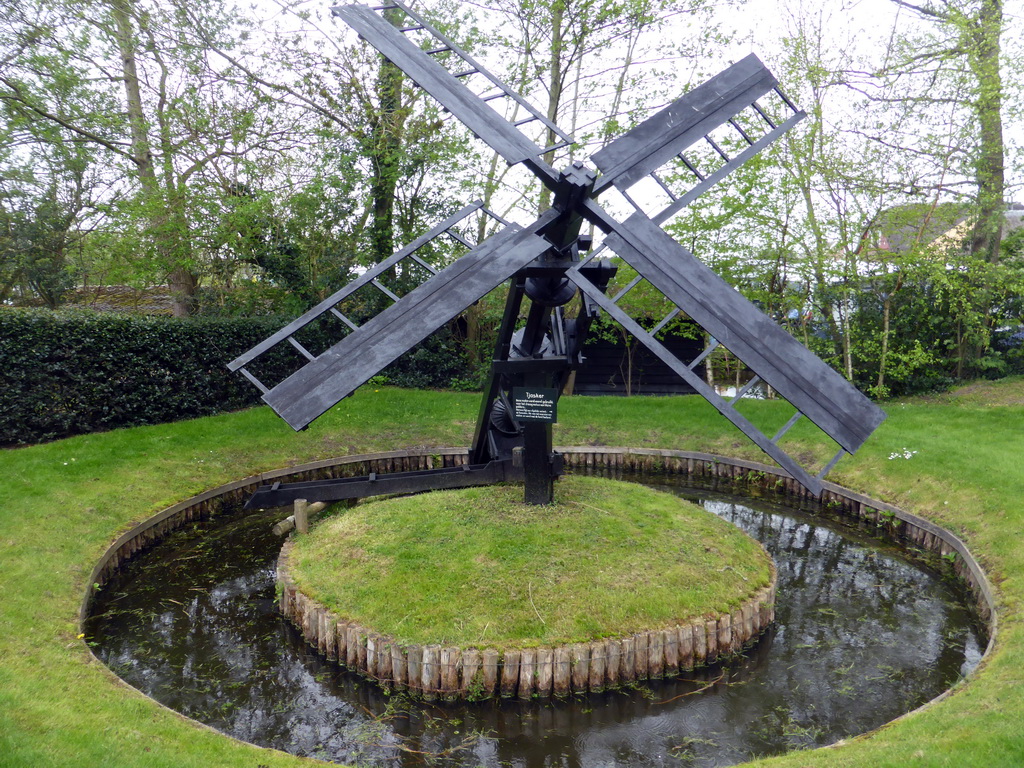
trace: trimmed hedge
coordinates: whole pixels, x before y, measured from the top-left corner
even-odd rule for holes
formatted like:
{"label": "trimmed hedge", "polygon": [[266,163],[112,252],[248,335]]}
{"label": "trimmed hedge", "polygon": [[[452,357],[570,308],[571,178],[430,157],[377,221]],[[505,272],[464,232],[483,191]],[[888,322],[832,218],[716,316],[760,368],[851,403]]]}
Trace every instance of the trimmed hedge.
{"label": "trimmed hedge", "polygon": [[[289,319],[280,317],[179,319],[102,313],[0,309],[0,445],[29,444],[77,434],[198,417],[259,404],[260,392],[240,375],[228,371],[225,364],[283,326]],[[387,372],[390,383],[420,387],[445,386],[463,370],[457,348],[446,330],[431,338]],[[269,385],[276,384],[299,366],[295,352],[281,344],[259,360],[257,375]],[[312,348],[325,348],[326,342]]]}

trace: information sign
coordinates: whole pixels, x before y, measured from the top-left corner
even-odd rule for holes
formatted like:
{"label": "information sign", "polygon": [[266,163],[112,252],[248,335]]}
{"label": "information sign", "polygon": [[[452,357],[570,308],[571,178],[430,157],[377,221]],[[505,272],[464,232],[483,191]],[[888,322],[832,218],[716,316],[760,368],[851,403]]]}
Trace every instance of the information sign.
{"label": "information sign", "polygon": [[557,421],[556,408],[558,390],[551,388],[514,387],[512,391],[513,403],[513,415],[518,422],[542,422],[553,423]]}

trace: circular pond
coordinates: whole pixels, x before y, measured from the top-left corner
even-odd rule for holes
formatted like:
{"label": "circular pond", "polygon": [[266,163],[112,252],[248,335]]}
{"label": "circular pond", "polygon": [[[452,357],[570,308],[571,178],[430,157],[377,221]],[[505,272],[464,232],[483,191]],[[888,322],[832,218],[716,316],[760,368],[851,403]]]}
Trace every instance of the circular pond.
{"label": "circular pond", "polygon": [[126,681],[170,707],[236,738],[302,755],[358,765],[551,766],[722,766],[769,754],[823,745],[872,729],[935,697],[976,665],[984,649],[981,630],[957,584],[894,549],[832,521],[770,502],[729,497],[694,488],[660,485],[701,504],[763,542],[779,568],[776,623],[746,655],[676,678],[597,695],[533,702],[510,700],[455,705],[427,704],[392,695],[320,659],[275,609],[274,567],[281,540],[270,532],[274,516],[233,512],[183,529],[122,567],[95,598],[85,632],[97,655]]}

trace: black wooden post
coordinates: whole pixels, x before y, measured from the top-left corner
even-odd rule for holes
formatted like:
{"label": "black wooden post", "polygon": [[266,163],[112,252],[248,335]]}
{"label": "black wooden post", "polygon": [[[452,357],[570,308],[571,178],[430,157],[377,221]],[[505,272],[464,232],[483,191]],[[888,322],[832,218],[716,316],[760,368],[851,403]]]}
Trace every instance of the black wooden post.
{"label": "black wooden post", "polygon": [[[524,421],[523,426],[524,499],[527,504],[542,505],[552,504],[553,499],[553,482],[554,478],[552,462],[553,446],[553,430],[551,421]],[[551,387],[552,375],[545,373],[534,373],[524,377],[527,390],[544,389]]]}

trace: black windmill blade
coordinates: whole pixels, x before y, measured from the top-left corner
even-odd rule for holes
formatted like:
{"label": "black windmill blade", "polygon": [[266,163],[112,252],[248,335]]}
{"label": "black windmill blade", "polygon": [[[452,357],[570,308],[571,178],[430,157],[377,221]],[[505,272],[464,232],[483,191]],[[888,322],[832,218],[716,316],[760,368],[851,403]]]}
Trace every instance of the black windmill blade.
{"label": "black windmill blade", "polygon": [[[509,292],[467,466],[457,473],[447,469],[262,488],[248,505],[271,506],[302,498],[323,500],[479,484],[524,476],[527,502],[548,503],[561,462],[552,449],[551,419],[531,419],[517,404],[517,393],[531,388],[555,400],[568,374],[584,363],[581,351],[591,323],[602,309],[636,337],[815,495],[821,493],[821,478],[844,452],[853,453],[885,417],[878,408],[671,238],[659,225],[788,130],[804,116],[781,92],[772,74],[752,55],[703,84],[594,155],[601,176],[578,163],[558,174],[542,159],[546,153],[573,142],[569,136],[407,6],[397,2],[371,8],[352,4],[332,10],[510,164],[524,163],[554,194],[552,207],[527,228],[509,224],[474,202],[230,364],[263,390],[263,399],[296,430],[305,426],[486,293],[509,280]],[[726,402],[694,370],[720,342],[797,409],[791,421],[770,440],[735,408],[739,396]],[[648,331],[619,305],[605,290],[616,269],[607,260],[584,256],[591,239],[579,233],[586,221],[605,233],[605,244],[676,306],[657,327]],[[415,252],[445,234],[457,238],[469,252],[401,298],[384,286],[383,275],[408,259],[430,273],[434,272]],[[804,414],[841,446],[834,460],[815,477],[779,447],[780,438]],[[680,361],[656,339],[657,330],[683,312],[710,334],[713,343],[694,361]],[[303,358],[302,368],[270,388],[246,368],[268,351],[287,342]],[[382,291],[393,304],[359,327],[341,312],[341,303],[365,285]],[[349,331],[342,340],[315,356],[294,337],[323,317],[333,318]],[[474,246],[455,231],[460,221],[479,211],[506,225],[497,235]],[[637,211],[621,222],[595,203],[599,193],[615,188]],[[661,207],[648,215],[629,193],[642,181],[665,193]],[[557,139],[551,147],[539,147],[519,129],[536,122]],[[578,292],[582,294],[580,314],[568,319],[562,309]],[[679,177],[692,179],[689,189],[675,190]],[[503,100],[510,108],[511,118],[493,108]],[[525,302],[528,306],[525,325],[516,329]],[[780,109],[760,105],[762,98],[772,99]],[[521,466],[513,457],[519,448],[524,453]]]}
{"label": "black windmill blade", "polygon": [[[618,305],[624,293],[608,298],[603,287],[592,283],[584,272],[592,256],[566,272],[587,298],[611,316],[704,397],[816,497],[822,490],[821,479],[845,453],[855,453],[886,415],[852,385],[703,264],[658,226],[805,117],[781,92],[773,75],[752,55],[697,88],[595,154],[593,160],[605,174],[594,187],[595,195],[613,185],[637,210],[622,223],[614,219],[590,200],[587,205],[587,218],[606,233],[604,245],[621,258],[676,307],[650,331]],[[779,441],[801,416],[806,416],[840,447],[832,460],[814,477],[780,447]],[[791,420],[770,439],[735,408],[744,394],[758,382],[764,382],[796,408]],[[720,395],[694,371],[719,344],[725,347],[757,375],[729,401]],[[712,341],[694,361],[683,362],[656,339],[657,332],[681,312],[697,323]],[[667,203],[650,218],[629,195],[630,189],[646,178],[664,193]],[[667,163],[684,166],[694,184],[687,190],[675,192],[671,184],[658,175]],[[688,152],[695,147],[710,148],[717,163],[703,172]],[[773,94],[787,117],[776,120],[757,100]],[[730,135],[738,149],[732,156],[723,146]],[[727,126],[724,138],[715,138],[712,133]]]}
{"label": "black windmill blade", "polygon": [[[537,235],[538,231],[549,235],[557,217],[554,213],[540,218],[527,230],[503,221],[505,228],[400,299],[377,279],[434,239],[446,233],[455,236],[454,225],[482,207],[475,203],[376,267],[229,365],[232,370],[239,370],[263,391],[263,399],[296,430],[303,428],[434,331],[444,326],[472,304],[549,250],[550,242]],[[510,164],[523,162],[554,189],[560,178],[540,157],[552,148],[540,148],[522,134],[518,126],[536,120],[559,137],[559,147],[572,141],[546,118],[405,5],[396,3],[371,9],[364,6],[348,6],[332,9],[362,36],[438,100],[441,104],[491,144]],[[305,366],[272,387],[265,386],[245,366],[283,341],[292,345],[306,360]],[[367,283],[384,292],[393,304],[359,328],[339,311],[338,304]],[[319,355],[312,354],[295,339],[297,333],[330,312],[352,330],[344,339]],[[475,96],[460,79],[477,74],[493,90],[493,96],[511,100],[529,116],[509,123],[488,104],[495,98]],[[451,52],[465,69],[453,75],[437,63],[431,56]],[[374,11],[401,10],[409,25],[398,29]],[[407,34],[422,31],[430,38],[435,46],[426,52],[408,39]],[[431,269],[420,259],[419,266]]]}
{"label": "black windmill blade", "polygon": [[[263,398],[293,429],[301,430],[418,343],[535,259],[548,247],[543,239],[510,223],[500,233],[473,247],[462,257],[439,273],[417,255],[417,251],[443,235],[449,235],[465,246],[472,246],[456,231],[457,224],[478,210],[498,219],[478,202],[468,206],[364,274],[249,351],[230,362],[228,369],[240,371],[263,392]],[[304,361],[302,367],[270,388],[247,368],[272,349],[286,343],[295,349]],[[365,286],[377,290],[393,303],[360,327],[341,311],[343,301]],[[295,336],[325,318],[333,318],[349,331],[341,340],[318,355],[309,351]],[[395,267],[409,262],[430,276],[400,298],[381,279]]]}
{"label": "black windmill blade", "polygon": [[[332,12],[341,18],[380,53],[399,68],[477,136],[486,142],[510,165],[523,163],[553,189],[558,183],[558,174],[540,158],[548,152],[574,143],[573,139],[517,93],[488,71],[477,61],[410,7],[399,1],[372,7],[353,5],[333,7]],[[552,146],[541,148],[522,133],[519,127],[537,122],[558,139]],[[493,102],[513,102],[517,116],[509,120],[492,107]],[[381,16],[381,12],[399,12],[407,26],[397,27]],[[483,91],[479,96],[466,86],[466,81],[482,82]],[[455,62],[454,73],[438,62],[442,56]],[[424,39],[428,47],[424,48],[412,41],[409,35],[416,35]]]}
{"label": "black windmill blade", "polygon": [[[642,214],[635,214],[623,223],[609,223],[606,245],[632,267],[677,307],[653,330],[647,330],[617,303],[617,297],[608,297],[600,287],[590,282],[578,266],[568,270],[569,278],[582,292],[674,371],[814,495],[821,495],[823,477],[845,453],[853,454],[885,418],[885,414],[853,386]],[[833,458],[817,475],[813,475],[778,444],[801,416],[806,416],[841,447]],[[763,382],[796,408],[792,418],[770,438],[737,409],[740,399],[759,382]],[[757,374],[730,399],[723,397],[696,372],[697,367],[720,344]],[[655,337],[658,331],[681,310],[710,336],[709,346],[693,361],[682,361]]]}
{"label": "black windmill blade", "polygon": [[[678,212],[800,122],[807,115],[795,107],[779,88],[777,80],[755,55],[751,54],[691,91],[593,155],[592,160],[603,174],[593,189],[595,197],[610,187],[616,188],[638,211],[642,208],[628,196],[628,190],[647,178],[668,198],[668,204],[650,218],[660,223]],[[679,194],[659,174],[669,162],[685,169],[695,182],[691,188]],[[785,117],[775,118],[757,100],[769,95],[781,103]],[[699,159],[688,150],[705,150],[715,163],[701,170]],[[732,156],[721,145],[737,145]]]}

